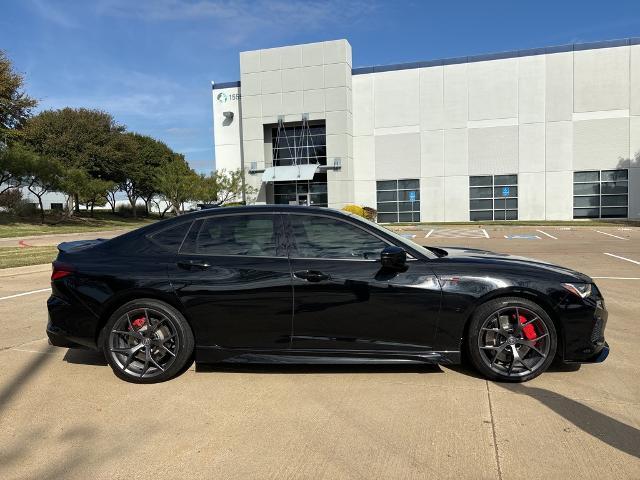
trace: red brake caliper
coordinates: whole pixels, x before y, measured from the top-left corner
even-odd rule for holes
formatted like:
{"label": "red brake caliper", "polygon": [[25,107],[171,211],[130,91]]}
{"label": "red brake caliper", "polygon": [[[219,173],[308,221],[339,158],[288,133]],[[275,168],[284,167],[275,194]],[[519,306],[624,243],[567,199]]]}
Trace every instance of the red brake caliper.
{"label": "red brake caliper", "polygon": [[144,326],[145,322],[145,317],[141,317],[131,322],[131,325],[136,329],[138,330]]}
{"label": "red brake caliper", "polygon": [[[526,339],[529,340],[533,340],[537,338],[537,334],[534,327],[532,323],[523,327],[523,333]],[[527,322],[527,320],[523,315],[519,315],[519,321],[522,325],[523,324]]]}

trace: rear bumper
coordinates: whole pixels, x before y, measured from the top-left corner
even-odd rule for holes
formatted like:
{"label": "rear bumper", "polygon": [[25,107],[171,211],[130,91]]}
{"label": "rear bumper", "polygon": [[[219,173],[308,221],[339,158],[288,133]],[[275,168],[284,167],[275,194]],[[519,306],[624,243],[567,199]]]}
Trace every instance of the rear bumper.
{"label": "rear bumper", "polygon": [[46,332],[51,345],[68,348],[89,348],[97,350],[96,338],[97,336],[98,319],[83,306],[78,304],[73,305],[58,297],[53,295],[47,300],[48,316],[48,321]]}

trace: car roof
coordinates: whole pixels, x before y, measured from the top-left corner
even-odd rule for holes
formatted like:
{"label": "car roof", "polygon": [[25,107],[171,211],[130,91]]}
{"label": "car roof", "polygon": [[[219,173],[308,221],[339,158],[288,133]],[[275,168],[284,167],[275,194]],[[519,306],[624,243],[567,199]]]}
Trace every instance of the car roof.
{"label": "car roof", "polygon": [[209,216],[217,214],[246,213],[255,212],[276,212],[317,213],[346,215],[346,213],[336,209],[324,207],[320,207],[278,204],[270,204],[268,205],[259,205],[237,206],[209,208],[187,213],[187,214],[178,216],[183,218],[189,216]]}

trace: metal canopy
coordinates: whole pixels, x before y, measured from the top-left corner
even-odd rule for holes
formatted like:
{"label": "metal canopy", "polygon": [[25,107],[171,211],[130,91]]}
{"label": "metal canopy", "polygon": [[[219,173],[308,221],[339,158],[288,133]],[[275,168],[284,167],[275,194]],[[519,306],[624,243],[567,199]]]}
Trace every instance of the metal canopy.
{"label": "metal canopy", "polygon": [[280,181],[289,181],[312,180],[316,172],[320,166],[319,164],[297,164],[299,165],[281,166],[270,167],[266,168],[262,176],[262,183]]}

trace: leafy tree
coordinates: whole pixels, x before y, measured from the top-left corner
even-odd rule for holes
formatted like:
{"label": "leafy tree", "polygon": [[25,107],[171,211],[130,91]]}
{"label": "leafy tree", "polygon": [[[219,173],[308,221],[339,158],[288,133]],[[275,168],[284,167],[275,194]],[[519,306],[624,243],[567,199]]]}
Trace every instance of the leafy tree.
{"label": "leafy tree", "polygon": [[117,163],[122,167],[119,185],[120,189],[125,193],[131,205],[134,217],[136,214],[135,206],[140,197],[144,200],[148,214],[153,197],[158,193],[156,186],[157,175],[172,161],[174,153],[168,146],[148,136],[132,133],[126,133],[117,138],[115,149],[119,158]]}
{"label": "leafy tree", "polygon": [[[123,167],[116,162],[120,157],[114,153],[114,139],[122,134],[124,127],[116,123],[110,114],[97,110],[64,108],[60,110],[46,110],[31,118],[25,123],[23,134],[25,142],[41,157],[57,162],[67,170],[80,170],[96,178],[100,177],[106,180],[116,180]],[[76,212],[79,208],[79,190],[64,192],[74,196]],[[69,182],[68,186],[75,189],[74,182]]]}
{"label": "leafy tree", "polygon": [[16,187],[22,186],[24,174],[31,159],[33,153],[22,145],[14,142],[9,146],[0,147],[0,194]]}
{"label": "leafy tree", "polygon": [[29,191],[37,197],[40,211],[41,223],[45,221],[42,197],[47,193],[56,190],[60,185],[63,169],[59,162],[43,158],[32,152],[29,156],[28,160],[25,164],[24,180],[24,184]]}
{"label": "leafy tree", "polygon": [[87,209],[91,210],[91,216],[93,216],[95,206],[104,206],[107,202],[107,197],[111,189],[118,185],[108,180],[103,180],[99,178],[94,178],[85,174],[84,184],[81,184],[79,192],[80,202],[86,205]]}
{"label": "leafy tree", "polygon": [[164,200],[172,206],[178,216],[184,209],[184,203],[197,197],[197,189],[199,181],[199,177],[189,166],[185,160],[183,155],[178,154],[174,154],[173,159],[160,171],[156,172],[155,179],[155,184],[159,193]]}
{"label": "leafy tree", "polygon": [[117,194],[120,190],[120,185],[114,182],[107,190],[105,193],[105,200],[109,205],[114,215],[116,211],[116,204],[117,200],[116,198]]}
{"label": "leafy tree", "polygon": [[37,101],[33,98],[28,96],[23,90],[24,84],[24,80],[23,76],[15,71],[10,61],[4,52],[0,50],[0,130],[19,129],[30,115],[33,108],[37,105]]}
{"label": "leafy tree", "polygon": [[[242,173],[240,169],[228,172],[223,169],[214,172],[209,175],[200,175],[197,190],[197,200],[210,204],[222,205],[232,202],[236,202],[242,200],[242,191],[243,184]],[[253,194],[253,188],[247,186],[245,192],[248,196]]]}

